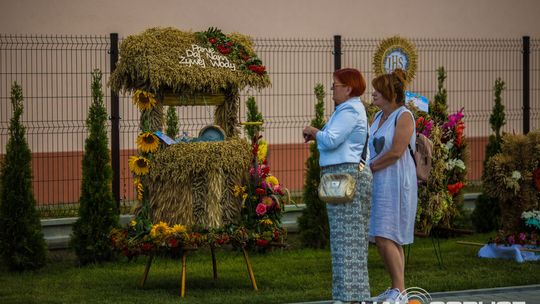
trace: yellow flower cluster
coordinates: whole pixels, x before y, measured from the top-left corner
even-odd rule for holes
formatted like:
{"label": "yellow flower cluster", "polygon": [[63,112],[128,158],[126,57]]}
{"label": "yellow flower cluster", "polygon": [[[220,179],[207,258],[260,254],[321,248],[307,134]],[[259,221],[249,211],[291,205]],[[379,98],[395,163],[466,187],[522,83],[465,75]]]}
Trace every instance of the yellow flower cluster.
{"label": "yellow flower cluster", "polygon": [[274,176],[269,176],[267,177],[266,178],[266,183],[272,186],[273,187],[279,185],[279,183],[278,179]]}
{"label": "yellow flower cluster", "polygon": [[270,219],[262,219],[264,220],[260,220],[260,223],[264,225],[269,226],[273,225],[273,221]]}
{"label": "yellow flower cluster", "polygon": [[150,110],[155,106],[157,102],[155,98],[154,94],[144,91],[140,90],[136,90],[133,96],[133,101],[136,106],[142,111],[146,111]]}
{"label": "yellow flower cluster", "polygon": [[172,234],[180,234],[185,233],[187,232],[187,228],[183,225],[179,224],[175,224],[172,228],[166,223],[162,221],[158,223],[153,225],[151,229],[150,234],[151,237],[160,239],[171,235]]}
{"label": "yellow flower cluster", "polygon": [[134,185],[136,186],[137,195],[137,199],[140,201],[142,201],[143,197],[144,189],[143,185],[140,179],[138,178],[137,177],[134,181]]}
{"label": "yellow flower cluster", "polygon": [[265,140],[261,140],[258,147],[257,156],[258,161],[262,163],[266,158],[267,156],[268,148],[268,144]]}

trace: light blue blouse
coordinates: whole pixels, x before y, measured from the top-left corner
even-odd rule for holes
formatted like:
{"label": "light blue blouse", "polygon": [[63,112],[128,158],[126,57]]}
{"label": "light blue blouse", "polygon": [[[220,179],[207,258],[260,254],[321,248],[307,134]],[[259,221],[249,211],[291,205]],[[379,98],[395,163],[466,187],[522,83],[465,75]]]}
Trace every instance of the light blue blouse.
{"label": "light blue blouse", "polygon": [[[366,111],[364,106],[359,97],[353,97],[337,106],[334,112],[324,127],[316,134],[317,146],[320,153],[320,157],[319,162],[320,166],[325,166],[346,163],[358,163],[361,157],[362,151],[366,142],[366,137],[369,132]],[[369,160],[369,149],[367,155],[367,160]]]}

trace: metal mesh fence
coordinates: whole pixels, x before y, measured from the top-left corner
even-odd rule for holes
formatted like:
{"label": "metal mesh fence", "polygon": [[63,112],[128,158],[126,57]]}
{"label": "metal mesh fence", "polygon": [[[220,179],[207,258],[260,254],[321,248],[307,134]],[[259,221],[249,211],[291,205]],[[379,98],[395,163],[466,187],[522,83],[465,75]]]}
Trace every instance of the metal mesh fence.
{"label": "metal mesh fence", "polygon": [[[92,69],[99,68],[103,73],[103,88],[107,110],[110,111],[110,92],[106,85],[110,74],[109,36],[46,36],[0,35],[0,159],[5,151],[11,114],[10,87],[15,80],[22,85],[25,98],[23,122],[27,129],[28,141],[33,154],[34,193],[40,207],[60,209],[63,205],[71,206],[78,201],[80,193],[82,155],[87,134],[85,122],[88,108],[91,102],[90,82]],[[504,132],[522,133],[522,39],[412,39],[418,51],[418,67],[415,79],[409,89],[432,99],[437,89],[437,68],[444,65],[448,76],[446,84],[450,113],[465,107],[466,134],[470,146],[469,179],[478,180],[481,174],[486,138],[490,133],[489,118],[493,104],[493,86],[496,78],[501,77],[506,83],[507,88],[503,93],[503,102],[506,108],[507,121]],[[266,66],[272,81],[272,87],[260,91],[247,89],[241,93],[240,121],[245,121],[245,100],[254,95],[265,120],[263,136],[271,143],[269,159],[273,174],[292,191],[299,192],[303,189],[305,160],[308,155],[308,145],[302,143],[301,129],[309,124],[314,115],[315,96],[312,89],[320,82],[326,89],[330,88],[334,66],[334,39],[276,39],[256,38],[254,42],[255,50]],[[132,180],[127,163],[128,157],[136,153],[135,139],[139,129],[139,112],[132,104],[130,96],[120,96],[120,199],[125,203],[134,199]],[[372,57],[381,39],[342,39],[342,66],[359,68],[364,74],[369,87],[362,99],[371,100]],[[540,39],[531,39],[530,74],[531,130],[539,129],[540,95]],[[213,107],[176,107],[180,121],[179,130],[195,137],[201,128],[213,122]],[[331,92],[327,90],[326,115],[332,112]]]}

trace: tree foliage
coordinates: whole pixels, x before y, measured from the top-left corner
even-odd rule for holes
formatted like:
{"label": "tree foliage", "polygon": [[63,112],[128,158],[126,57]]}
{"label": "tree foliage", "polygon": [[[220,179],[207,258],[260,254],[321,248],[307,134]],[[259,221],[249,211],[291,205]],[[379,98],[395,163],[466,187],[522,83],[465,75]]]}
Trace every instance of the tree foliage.
{"label": "tree foliage", "polygon": [[[505,125],[505,108],[503,104],[501,95],[503,90],[505,89],[505,82],[499,77],[495,82],[494,89],[495,101],[489,121],[493,132],[489,137],[485,155],[482,178],[482,179],[485,184],[487,178],[486,173],[486,167],[490,159],[497,154],[501,152],[502,140],[501,128]],[[475,209],[472,214],[472,221],[475,227],[478,232],[486,232],[496,230],[501,226],[501,218],[500,203],[497,198],[485,192],[478,197]]]}
{"label": "tree foliage", "polygon": [[106,129],[107,114],[103,102],[103,97],[101,81],[102,75],[101,71],[95,69],[92,75],[92,102],[86,122],[89,132],[85,145],[85,150],[82,167],[83,173],[79,211],[79,218],[73,227],[73,232],[71,244],[75,251],[81,264],[86,264],[110,260],[115,256],[109,240],[109,233],[113,227],[118,227],[119,212],[111,190],[112,174]]}
{"label": "tree foliage", "polygon": [[22,87],[15,82],[11,89],[11,101],[13,109],[13,115],[10,121],[9,132],[9,137],[6,148],[6,152],[0,173],[0,253],[5,263],[10,270],[22,271],[40,268],[46,263],[46,247],[41,228],[40,220],[35,207],[36,202],[32,190],[31,152],[26,139],[25,128],[20,121],[23,111],[23,100]]}
{"label": "tree foliage", "polygon": [[[327,246],[329,242],[329,230],[327,212],[325,203],[318,198],[318,190],[320,179],[319,153],[316,141],[310,143],[310,154],[306,162],[306,176],[303,195],[303,201],[307,207],[303,211],[301,216],[298,220],[300,231],[301,240],[304,246],[318,248],[323,248]],[[326,94],[322,85],[318,83],[315,87],[314,92],[317,100],[315,104],[315,116],[311,122],[311,126],[320,129],[325,125],[324,115],[324,99]]]}

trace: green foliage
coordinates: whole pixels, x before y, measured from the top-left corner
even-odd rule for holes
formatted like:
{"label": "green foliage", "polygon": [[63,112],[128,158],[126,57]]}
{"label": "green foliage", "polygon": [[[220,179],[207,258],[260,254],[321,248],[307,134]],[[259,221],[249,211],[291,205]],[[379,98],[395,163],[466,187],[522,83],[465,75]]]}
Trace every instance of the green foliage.
{"label": "green foliage", "polygon": [[[494,89],[495,101],[490,118],[490,122],[491,128],[495,134],[490,135],[487,143],[484,164],[484,171],[482,177],[483,181],[486,182],[486,167],[490,159],[497,154],[501,152],[502,142],[501,128],[505,125],[505,117],[504,106],[502,103],[501,93],[505,88],[505,83],[499,77],[495,82]],[[475,228],[478,232],[486,232],[499,229],[500,225],[501,225],[499,200],[492,195],[484,192],[477,200],[475,209],[471,215],[473,224]]]}
{"label": "green foliage", "polygon": [[447,97],[447,92],[444,86],[444,82],[447,76],[444,67],[440,66],[437,70],[438,76],[438,91],[434,98],[434,102],[430,106],[430,114],[435,124],[441,126],[446,122],[448,114]]}
{"label": "green foliage", "polygon": [[92,75],[92,102],[86,122],[89,132],[85,145],[85,152],[82,165],[83,175],[81,186],[81,191],[79,213],[79,218],[73,227],[73,232],[71,244],[75,251],[81,264],[85,264],[111,260],[114,256],[114,252],[110,245],[109,232],[112,228],[118,226],[119,212],[111,190],[112,174],[106,129],[107,114],[103,102],[103,97],[101,81],[102,75],[101,71],[95,69]]}
{"label": "green foliage", "polygon": [[[310,155],[305,163],[307,168],[303,196],[303,200],[307,207],[302,211],[302,216],[298,218],[298,222],[300,230],[300,237],[303,245],[308,247],[323,248],[327,246],[329,242],[329,230],[327,212],[325,203],[318,198],[318,188],[320,181],[320,177],[319,154],[316,141],[310,143]],[[316,84],[314,91],[317,100],[315,104],[315,117],[311,122],[311,126],[320,129],[324,126],[325,122],[324,117],[324,102],[325,92],[322,84]]]}
{"label": "green foliage", "polygon": [[[262,114],[259,111],[254,97],[250,96],[246,102],[247,112],[247,122],[264,122]],[[247,124],[249,125],[245,125],[245,129],[248,134],[250,140],[253,140],[259,133],[263,131],[262,124],[258,125],[251,125]]]}
{"label": "green foliage", "polygon": [[489,122],[490,122],[491,128],[495,134],[494,135],[490,135],[487,147],[486,148],[486,153],[484,163],[484,167],[489,159],[493,156],[501,151],[502,139],[501,128],[506,124],[505,117],[505,108],[502,102],[501,94],[505,87],[505,82],[498,78],[495,82],[494,88],[495,94],[495,103],[493,107]]}
{"label": "green foliage", "polygon": [[20,121],[23,111],[23,97],[21,85],[14,83],[11,89],[11,101],[13,108],[13,116],[10,121],[9,134],[6,150],[0,173],[0,253],[8,269],[19,271],[36,269],[45,265],[46,259],[46,247],[41,228],[40,220],[36,211],[35,200],[32,189],[31,153],[25,135],[25,128]]}
{"label": "green foliage", "polygon": [[177,137],[179,129],[178,128],[179,119],[178,118],[175,107],[169,106],[167,111],[166,118],[166,126],[167,124],[166,135],[167,135],[173,139]]}

